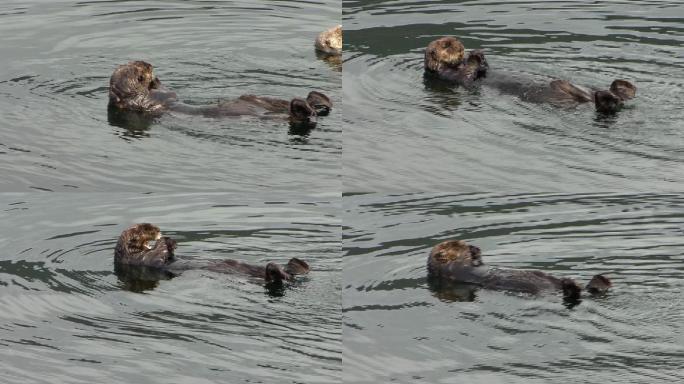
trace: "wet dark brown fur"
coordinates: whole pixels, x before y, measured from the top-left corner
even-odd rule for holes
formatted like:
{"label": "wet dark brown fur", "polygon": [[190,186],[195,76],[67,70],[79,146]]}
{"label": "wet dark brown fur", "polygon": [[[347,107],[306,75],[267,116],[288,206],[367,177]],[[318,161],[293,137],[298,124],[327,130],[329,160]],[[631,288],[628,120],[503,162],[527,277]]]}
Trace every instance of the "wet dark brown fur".
{"label": "wet dark brown fur", "polygon": [[424,67],[426,75],[432,76],[464,86],[470,85],[475,81],[486,76],[488,65],[483,51],[479,50],[470,51],[466,57],[463,44],[456,37],[443,37],[433,41],[426,47],[424,58]]}
{"label": "wet dark brown fur", "polygon": [[294,123],[316,124],[317,116],[326,116],[332,108],[332,102],[327,96],[314,90],[308,94],[306,99],[296,98],[289,100],[251,95],[245,95],[234,100],[224,101],[215,105],[201,106],[193,106],[181,103],[177,99],[176,93],[168,90],[154,74],[152,65],[143,61],[135,61],[119,66],[113,73],[110,79],[109,94],[109,106],[117,109],[141,112],[160,113],[168,110],[191,114],[199,114],[210,117],[255,116],[267,118],[285,118]]}
{"label": "wet dark brown fur", "polygon": [[614,113],[620,110],[626,101],[635,97],[636,87],[627,80],[618,79],[613,82],[608,90],[593,90],[580,87],[566,80],[554,80],[546,84],[539,85],[528,81],[522,82],[509,78],[489,74],[489,66],[481,50],[475,50],[466,55],[464,45],[455,37],[443,37],[431,42],[425,50],[424,65],[426,75],[433,76],[463,86],[470,86],[477,80],[487,78],[483,83],[507,92],[519,95],[525,101],[554,104],[560,106],[566,106],[589,102],[593,102],[597,111],[603,113]]}
{"label": "wet dark brown fur", "polygon": [[[545,291],[554,290],[562,291],[565,299],[572,300],[579,300],[581,293],[581,287],[570,278],[559,278],[537,270],[524,270],[490,267],[483,263],[480,249],[461,240],[443,241],[434,246],[430,253],[427,262],[428,275],[432,278],[441,279],[455,282],[471,284],[490,289],[513,291],[535,294]],[[605,276],[596,275],[586,288],[591,289],[599,289],[599,282],[608,281],[606,288],[611,285]]]}
{"label": "wet dark brown fur", "polygon": [[[253,265],[241,261],[229,259],[218,261],[194,262],[185,262],[177,261],[174,254],[176,246],[176,241],[167,237],[162,237],[158,227],[148,223],[141,223],[132,226],[123,231],[118,240],[115,249],[115,264],[120,265],[126,265],[159,268],[173,273],[177,273],[190,269],[203,269],[225,273],[239,273],[259,278],[263,278],[266,283],[277,283],[293,280],[296,275],[306,274],[310,271],[308,263],[296,258],[291,258],[285,267],[270,262],[264,266]],[[157,240],[154,246],[150,246],[149,242]]]}

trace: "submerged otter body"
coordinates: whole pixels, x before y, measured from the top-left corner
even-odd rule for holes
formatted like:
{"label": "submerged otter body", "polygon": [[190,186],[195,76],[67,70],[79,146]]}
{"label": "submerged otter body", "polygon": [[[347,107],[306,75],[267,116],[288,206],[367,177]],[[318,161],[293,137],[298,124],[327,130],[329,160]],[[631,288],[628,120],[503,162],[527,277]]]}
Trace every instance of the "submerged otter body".
{"label": "submerged otter body", "polygon": [[[307,263],[297,258],[291,258],[285,267],[270,262],[264,266],[259,266],[236,260],[229,259],[218,261],[186,261],[176,259],[174,252],[176,245],[176,241],[167,237],[162,237],[158,227],[148,223],[141,223],[132,226],[123,231],[118,240],[115,249],[115,264],[119,269],[128,271],[130,266],[149,268],[167,274],[177,274],[186,270],[201,269],[224,273],[238,273],[259,278],[263,278],[266,283],[280,283],[294,280],[295,276],[309,273],[309,267]],[[148,245],[152,241],[156,241],[153,246]]]}
{"label": "submerged otter body", "polygon": [[[570,278],[559,278],[537,270],[524,270],[492,267],[485,265],[482,261],[480,248],[459,240],[457,241],[445,241],[434,246],[430,253],[427,263],[428,274],[431,278],[450,282],[472,284],[480,288],[537,294],[547,291],[562,291],[565,300],[579,300],[581,293],[581,287]],[[610,287],[610,281],[604,276],[597,274],[587,288],[599,286],[598,282],[594,283],[595,278]],[[601,293],[605,293],[606,287]]]}
{"label": "submerged otter body", "polygon": [[608,90],[597,90],[576,85],[566,80],[553,80],[545,84],[527,80],[518,79],[514,77],[500,74],[492,74],[482,83],[486,85],[497,89],[501,92],[516,95],[523,101],[535,103],[548,103],[560,107],[572,107],[584,103],[593,103],[597,112],[611,114],[623,108],[625,102],[635,97],[637,88],[627,80],[617,79],[612,82]]}
{"label": "submerged otter body", "polygon": [[432,42],[426,47],[424,62],[425,74],[446,81],[462,86],[471,86],[479,79],[482,84],[498,89],[503,92],[517,95],[524,101],[539,103],[549,103],[560,106],[566,106],[575,105],[580,103],[593,102],[597,111],[604,113],[614,113],[621,109],[626,101],[635,97],[636,87],[627,80],[618,79],[613,82],[608,90],[593,90],[575,85],[565,80],[554,80],[545,84],[537,84],[528,80],[524,80],[489,72],[489,66],[481,50],[471,51],[466,57],[464,45],[456,37],[443,37]]}
{"label": "submerged otter body", "polygon": [[167,89],[153,73],[152,65],[143,61],[135,61],[119,66],[113,73],[110,79],[109,92],[109,106],[121,110],[159,114],[165,111],[170,111],[216,117],[255,116],[266,118],[274,118],[287,119],[294,123],[301,123],[315,125],[318,116],[323,116],[328,114],[332,107],[332,103],[326,95],[316,91],[310,92],[305,99],[295,98],[288,100],[250,95],[244,95],[235,100],[224,101],[214,105],[200,106],[193,106],[179,102],[176,93]]}

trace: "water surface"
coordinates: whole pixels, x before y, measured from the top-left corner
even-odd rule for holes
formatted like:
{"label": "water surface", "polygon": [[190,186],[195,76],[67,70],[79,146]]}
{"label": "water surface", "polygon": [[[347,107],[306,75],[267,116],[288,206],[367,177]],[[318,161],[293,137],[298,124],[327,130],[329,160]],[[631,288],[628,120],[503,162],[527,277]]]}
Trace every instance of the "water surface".
{"label": "water surface", "polygon": [[[537,194],[513,195],[493,194],[445,194],[345,195],[343,202],[343,243],[344,379],[356,383],[398,382],[403,383],[531,383],[602,382],[681,382],[684,378],[684,334],[680,325],[684,319],[681,295],[684,284],[684,239],[684,199],[678,195],[636,194]],[[586,298],[578,305],[568,309],[557,294],[534,296],[480,290],[471,298],[461,296],[458,289],[441,289],[427,282],[425,266],[430,247],[446,239],[463,239],[482,248],[484,263],[501,267],[536,269],[558,276],[570,277],[584,285],[595,273],[606,273],[615,286],[604,298]]]}
{"label": "water surface", "polygon": [[[263,195],[247,198],[232,194],[108,194],[58,193],[47,196],[38,193],[0,194],[0,305],[1,383],[243,383],[266,382],[291,383],[339,383],[341,374],[341,317],[340,198],[334,194],[304,195]],[[281,291],[269,291],[260,281],[242,276],[190,270],[171,280],[152,281],[150,276],[115,275],[112,254],[118,236],[129,224],[146,221],[158,224],[164,234],[178,240],[178,258],[202,260],[239,259],[262,265],[271,260],[283,264],[293,256],[310,262],[311,273]]]}
{"label": "water surface", "polygon": [[[684,117],[684,28],[684,4],[674,1],[504,1],[388,1],[344,0],[343,21],[345,27],[344,80],[345,127],[343,163],[345,191],[418,190],[487,191],[491,190],[550,191],[625,188],[644,190],[676,188],[684,179],[681,121]],[[597,115],[591,104],[563,110],[549,105],[531,104],[486,85],[472,91],[428,83],[423,80],[423,51],[429,42],[444,35],[457,35],[468,49],[484,48],[492,73],[509,74],[544,83],[556,77],[589,87],[607,88],[613,79],[624,78],[637,84],[637,98],[613,118]]]}
{"label": "water surface", "polygon": [[[262,187],[299,190],[304,186],[338,191],[341,150],[341,69],[317,57],[312,43],[319,32],[340,23],[340,1],[109,1],[4,1],[0,6],[0,34],[4,39],[0,52],[0,109],[3,119],[0,136],[0,191],[48,190],[53,191],[85,191],[251,190]],[[107,116],[108,78],[117,66],[132,60],[144,60],[153,64],[161,81],[178,93],[180,100],[193,104],[206,104],[251,93],[282,98],[304,97],[313,88],[328,94],[337,107],[311,131],[292,131],[286,122],[254,119],[216,119],[169,114],[151,121],[125,121]]]}

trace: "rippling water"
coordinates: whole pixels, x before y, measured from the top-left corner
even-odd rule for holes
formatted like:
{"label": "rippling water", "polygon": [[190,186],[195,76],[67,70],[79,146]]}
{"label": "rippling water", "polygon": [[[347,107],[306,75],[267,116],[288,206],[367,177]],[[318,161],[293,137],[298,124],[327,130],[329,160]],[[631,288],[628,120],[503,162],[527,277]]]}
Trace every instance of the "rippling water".
{"label": "rippling water", "polygon": [[[645,190],[674,188],[684,180],[682,148],[684,137],[680,122],[684,117],[684,47],[684,3],[677,1],[621,1],[601,2],[579,1],[428,1],[424,2],[345,0],[342,7],[345,30],[344,82],[345,126],[344,147],[345,191],[424,190],[547,190],[632,188]],[[527,103],[486,85],[475,91],[435,86],[423,81],[423,50],[431,40],[446,35],[457,35],[468,49],[484,48],[492,73],[521,75],[542,83],[554,78],[567,79],[581,85],[606,88],[615,77],[633,81],[638,89],[637,98],[615,117],[599,117],[590,104],[568,109]]]}
{"label": "rippling water", "polygon": [[[312,44],[316,36],[321,31],[339,23],[341,4],[336,0],[308,1],[32,1],[5,1],[0,4],[0,35],[4,36],[0,52],[0,107],[3,123],[0,129],[0,187],[3,191],[50,190],[124,191],[209,190],[249,190],[263,186],[297,190],[304,186],[338,190],[341,149],[341,68],[317,58]],[[107,119],[108,78],[116,66],[138,58],[154,64],[159,79],[178,93],[180,100],[194,104],[211,103],[249,93],[285,98],[302,97],[314,88],[328,94],[337,106],[312,132],[290,132],[287,123],[249,119],[213,119],[168,114],[155,121],[127,122]]]}
{"label": "rippling water", "polygon": [[[683,252],[684,200],[680,195],[634,194],[530,194],[526,195],[482,194],[445,195],[422,194],[372,195],[345,195],[343,223],[344,276],[343,280],[344,380],[356,383],[401,382],[449,383],[464,382],[681,382],[684,378],[684,334],[680,325],[684,319],[681,295],[684,284]],[[477,291],[474,301],[458,301],[454,291],[432,289],[426,279],[426,259],[432,245],[447,239],[463,239],[482,247],[484,263],[508,267],[537,269],[585,282],[597,272],[608,273],[615,286],[606,298],[586,299],[571,310],[563,306],[559,296],[524,297],[495,291]]]}
{"label": "rippling water", "polygon": [[[0,306],[1,383],[96,383],[115,382],[138,383],[236,383],[240,382],[317,383],[339,382],[341,373],[340,254],[340,195],[330,194],[288,196],[283,194],[246,198],[231,194],[201,194],[128,195],[59,193],[55,194],[0,194]],[[244,277],[191,270],[178,277],[147,285],[144,294],[129,291],[133,286],[113,273],[113,249],[119,234],[128,224],[143,221],[158,223],[164,234],[178,240],[177,254],[182,257],[222,259],[234,258],[262,264],[270,260],[283,263],[293,256],[309,261],[313,271],[294,285],[274,295],[261,284]]]}

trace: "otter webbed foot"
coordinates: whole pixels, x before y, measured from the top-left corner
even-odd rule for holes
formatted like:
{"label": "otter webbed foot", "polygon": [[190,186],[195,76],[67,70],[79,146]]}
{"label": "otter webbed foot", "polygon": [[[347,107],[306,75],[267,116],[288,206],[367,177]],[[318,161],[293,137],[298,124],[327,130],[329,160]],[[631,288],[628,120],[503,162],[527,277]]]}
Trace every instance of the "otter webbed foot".
{"label": "otter webbed foot", "polygon": [[611,84],[609,90],[602,90],[594,92],[594,99],[595,107],[598,112],[609,114],[615,113],[623,107],[625,101],[634,98],[636,94],[636,88],[633,84],[626,80],[616,79]]}
{"label": "otter webbed foot", "polygon": [[586,289],[591,295],[596,296],[605,295],[610,287],[613,285],[610,279],[603,275],[599,274],[593,277],[589,282],[586,287]]}
{"label": "otter webbed foot", "polygon": [[285,267],[286,272],[291,275],[301,275],[308,274],[310,270],[309,264],[297,258],[291,258]]}
{"label": "otter webbed foot", "polygon": [[311,91],[307,96],[306,101],[316,112],[317,116],[327,116],[332,108],[332,104],[331,100],[327,96],[320,92],[315,91]]}

